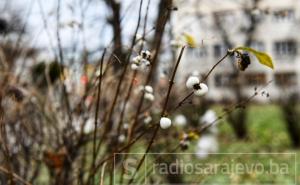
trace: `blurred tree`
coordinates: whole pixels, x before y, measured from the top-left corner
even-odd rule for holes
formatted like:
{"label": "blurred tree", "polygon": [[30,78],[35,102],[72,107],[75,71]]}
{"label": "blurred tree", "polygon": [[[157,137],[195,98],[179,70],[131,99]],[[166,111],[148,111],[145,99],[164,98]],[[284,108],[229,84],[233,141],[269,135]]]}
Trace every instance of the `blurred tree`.
{"label": "blurred tree", "polygon": [[[252,0],[249,6],[245,6],[242,10],[246,20],[242,23],[247,22],[247,26],[241,25],[236,25],[240,27],[241,32],[245,37],[244,46],[250,46],[255,36],[256,28],[259,23],[259,20],[256,15],[251,13],[258,8],[258,4],[260,0]],[[228,115],[228,120],[233,129],[235,134],[237,138],[242,139],[246,139],[248,135],[246,118],[247,120],[247,103],[241,108],[233,112]],[[231,39],[230,34],[231,26],[225,24],[227,23],[222,22],[222,14],[217,14],[217,12],[214,16],[215,24],[217,28],[220,32],[221,36],[226,47],[230,49],[234,47],[234,43]],[[239,80],[240,76],[240,71],[235,67],[235,62],[231,62],[233,70],[232,79],[232,85],[229,87],[233,90],[235,97],[235,103],[247,102],[246,99],[241,90],[242,84],[241,80]]]}
{"label": "blurred tree", "polygon": [[[22,64],[28,59],[33,57],[37,54],[37,50],[28,46],[23,40],[26,32],[25,30],[26,25],[20,12],[12,9],[0,7],[4,10],[0,14],[0,83],[1,87],[0,92],[1,117],[0,122],[1,131],[0,136],[0,160],[1,166],[7,169],[7,174],[0,173],[0,184],[19,184],[12,179],[14,173],[18,174],[24,178],[32,179],[32,180],[36,178],[35,173],[37,168],[33,167],[29,156],[32,156],[32,138],[28,137],[34,129],[35,131],[37,127],[34,117],[30,122],[31,125],[25,124],[29,121],[25,118],[23,113],[27,112],[26,114],[31,116],[33,115],[32,108],[33,107],[30,103],[26,102],[27,104],[26,110],[20,111],[18,106],[24,103],[24,97],[25,97],[18,81],[20,79],[27,79],[25,78],[19,78],[16,74],[17,69],[25,70]],[[13,1],[5,1],[9,3]],[[21,122],[24,124],[17,124]],[[19,158],[21,154],[23,157]],[[27,169],[32,168],[31,171]]]}
{"label": "blurred tree", "polygon": [[[110,9],[111,10],[111,14],[108,18],[107,21],[111,26],[113,30],[113,51],[117,58],[121,61],[125,61],[125,57],[126,55],[124,50],[123,52],[122,37],[121,17],[121,3],[120,1],[112,0],[105,0],[105,2]],[[118,62],[114,62],[114,67],[115,69],[119,69],[122,65]],[[116,60],[118,59],[113,59]]]}
{"label": "blurred tree", "polygon": [[31,70],[32,80],[37,86],[42,87],[47,87],[47,77],[49,80],[49,82],[53,84],[55,82],[60,78],[60,67],[58,62],[55,61],[48,64],[44,63],[46,62],[41,62],[37,64],[34,65]]}
{"label": "blurred tree", "polygon": [[8,26],[7,21],[5,19],[1,18],[0,19],[0,34],[3,34],[7,32]]}
{"label": "blurred tree", "polygon": [[[152,59],[152,67],[151,71],[154,72],[158,71],[157,70],[160,51],[160,50],[162,46],[162,41],[164,36],[164,32],[166,25],[169,21],[170,20],[171,12],[176,9],[173,8],[173,0],[160,0],[158,6],[158,12],[155,25],[155,33],[152,41],[150,41],[151,46],[151,50],[154,51],[154,55]],[[152,79],[152,83],[154,83],[158,80],[157,79],[156,75],[153,75]]]}
{"label": "blurred tree", "polygon": [[279,103],[279,105],[283,114],[283,117],[286,124],[287,130],[291,139],[292,143],[294,147],[299,148],[300,146],[300,111],[298,106],[299,104],[299,96],[297,93],[293,93],[286,98],[283,98]]}
{"label": "blurred tree", "polygon": [[0,14],[0,51],[2,55],[0,59],[2,65],[6,65],[7,69],[11,71],[12,70],[16,68],[15,64],[18,58],[22,57],[24,58],[23,62],[26,58],[31,58],[35,57],[38,51],[36,48],[32,48],[28,46],[28,45],[24,40],[26,34],[26,30],[27,20],[23,20],[23,16],[22,18],[18,13],[17,10],[12,9],[8,9],[6,13],[10,16],[5,16],[5,17]]}

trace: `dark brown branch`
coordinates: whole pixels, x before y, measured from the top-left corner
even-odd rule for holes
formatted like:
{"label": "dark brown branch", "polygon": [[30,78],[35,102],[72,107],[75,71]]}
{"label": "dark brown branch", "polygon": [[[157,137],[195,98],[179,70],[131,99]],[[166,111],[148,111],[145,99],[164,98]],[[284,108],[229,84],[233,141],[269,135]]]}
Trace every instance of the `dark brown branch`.
{"label": "dark brown branch", "polygon": [[[170,96],[171,91],[174,84],[174,81],[176,73],[182,57],[185,47],[184,45],[181,50],[177,61],[171,78],[169,82],[169,85],[167,94],[164,105],[163,106],[161,113],[161,117],[164,116],[168,103]],[[146,155],[149,153],[150,149],[151,148],[155,138],[159,130],[159,124],[156,124],[154,132],[152,136],[145,152],[137,167],[135,172],[130,180],[129,179],[128,185],[130,185],[133,181],[137,172],[138,172],[145,159]]]}
{"label": "dark brown branch", "polygon": [[[106,51],[107,50],[104,50],[102,56],[100,63],[100,69],[99,80],[97,81],[99,81],[97,94],[97,98],[95,112],[94,132],[93,135],[93,155],[92,168],[95,168],[96,154],[96,139],[97,131],[98,121],[99,107],[101,98],[101,94],[102,76],[103,64]],[[94,175],[93,177],[93,184],[94,182]]]}

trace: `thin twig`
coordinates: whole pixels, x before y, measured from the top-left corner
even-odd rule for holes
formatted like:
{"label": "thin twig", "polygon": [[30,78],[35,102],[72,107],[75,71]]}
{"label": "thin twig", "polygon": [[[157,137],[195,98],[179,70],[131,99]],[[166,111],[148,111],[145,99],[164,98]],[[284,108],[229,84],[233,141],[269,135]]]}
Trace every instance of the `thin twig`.
{"label": "thin twig", "polygon": [[[177,61],[171,78],[169,82],[169,86],[167,94],[164,105],[163,106],[161,113],[161,117],[165,115],[165,113],[168,103],[170,96],[171,91],[173,86],[175,82],[174,81],[176,73],[182,57],[185,47],[184,45],[181,50]],[[145,152],[137,167],[135,172],[130,180],[129,179],[128,185],[130,185],[133,181],[136,174],[139,170],[144,161],[146,156],[149,152],[152,145],[157,134],[159,130],[159,124],[157,124],[155,128],[154,132],[149,143]]]}
{"label": "thin twig", "polygon": [[212,72],[225,58],[230,55],[230,51],[227,51],[227,53],[213,66],[207,74],[203,77],[202,82],[206,81],[209,76]]}
{"label": "thin twig", "polygon": [[104,162],[108,161],[114,158],[114,154],[116,153],[120,153],[125,151],[133,145],[143,137],[141,136],[143,136],[151,130],[153,129],[153,126],[151,126],[146,129],[135,138],[131,140],[132,141],[125,146],[120,149],[113,154],[112,154],[98,162],[98,163],[94,169],[92,169],[89,175],[88,179],[92,177],[91,176],[95,174],[98,169],[104,164]]}
{"label": "thin twig", "polygon": [[100,184],[98,185],[104,185],[104,178],[105,168],[107,163],[105,162],[102,167],[101,174]]}
{"label": "thin twig", "polygon": [[[28,182],[24,179],[18,175],[14,173],[12,173],[13,178],[17,180],[23,184],[28,185],[32,185],[32,184]],[[11,172],[3,167],[1,165],[0,167],[0,171],[6,174],[11,174]]]}
{"label": "thin twig", "polygon": [[[106,48],[103,52],[100,64],[100,73],[98,78],[99,78],[98,90],[97,95],[97,99],[95,111],[94,129],[93,138],[93,157],[92,168],[96,167],[95,166],[96,156],[96,139],[97,131],[98,121],[99,107],[101,98],[101,94],[102,76],[102,72],[104,59],[106,51]],[[93,184],[94,182],[94,175],[93,177]]]}
{"label": "thin twig", "polygon": [[[143,50],[144,46],[145,39],[147,27],[147,23],[149,10],[150,2],[152,0],[148,0],[147,6],[146,9],[146,13],[144,18],[144,22],[142,38],[138,39],[137,38],[136,43],[141,39],[142,43],[141,42],[140,50],[137,52],[139,53]],[[130,86],[127,96],[125,100],[124,106],[121,113],[120,117],[120,121],[118,126],[117,135],[119,135],[122,121],[123,121],[123,117],[125,112],[126,106],[130,96],[132,87],[137,74],[137,71],[135,71],[133,75],[133,77]],[[128,131],[128,141],[129,143],[132,138],[131,132],[132,130],[132,126]],[[123,177],[125,170],[123,167],[122,170],[120,178],[120,183],[121,185],[123,181]],[[127,154],[126,153],[124,157],[125,159],[127,158]],[[117,143],[118,144],[118,141],[117,139]],[[129,147],[128,151],[130,149]],[[117,145],[117,147],[119,146]]]}
{"label": "thin twig", "polygon": [[63,93],[63,97],[67,111],[68,119],[69,119],[68,126],[71,126],[72,122],[72,116],[70,104],[68,94],[66,91],[65,83],[64,82],[65,76],[63,71],[64,61],[64,55],[61,42],[60,29],[60,16],[61,4],[61,0],[59,0],[57,1],[56,18],[56,35],[58,51],[59,61],[59,74],[63,76],[63,78],[59,78],[60,80]]}
{"label": "thin twig", "polygon": [[100,141],[98,145],[97,150],[101,148],[100,147],[105,137],[109,130],[111,118],[112,118],[117,101],[120,95],[120,92],[123,81],[124,83],[124,79],[128,67],[130,58],[135,44],[136,39],[136,35],[138,31],[140,24],[141,20],[142,8],[143,0],[141,0],[140,3],[138,20],[134,35],[132,41],[131,48],[129,51],[128,58],[127,56],[126,60],[122,73],[118,82],[116,92],[114,96],[112,104],[109,111],[108,116],[104,123],[104,131]]}
{"label": "thin twig", "polygon": [[[201,81],[203,82],[206,81],[209,76],[218,65],[223,61],[224,61],[224,59],[230,55],[230,51],[226,51],[228,52],[214,65],[204,77]],[[191,92],[181,100],[174,109],[175,110],[176,110],[183,105],[186,100],[194,94],[194,92]]]}
{"label": "thin twig", "polygon": [[248,103],[255,97],[260,93],[257,92],[260,92],[265,88],[271,83],[272,83],[273,80],[270,80],[268,83],[259,90],[254,92],[253,95],[252,95],[245,100],[234,105],[226,111],[212,122],[202,126],[198,132],[201,133],[208,129],[210,127],[217,123],[218,121],[222,119],[226,116],[231,113],[235,110],[239,108],[244,106],[244,105]]}

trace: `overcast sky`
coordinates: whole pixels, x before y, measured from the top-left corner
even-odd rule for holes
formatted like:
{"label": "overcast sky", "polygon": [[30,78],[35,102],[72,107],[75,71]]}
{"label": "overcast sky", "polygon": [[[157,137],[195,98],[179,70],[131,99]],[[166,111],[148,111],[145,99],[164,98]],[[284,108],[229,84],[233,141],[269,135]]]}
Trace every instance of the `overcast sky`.
{"label": "overcast sky", "polygon": [[[61,11],[60,29],[62,40],[62,44],[64,48],[67,48],[75,42],[78,47],[83,47],[84,39],[86,47],[90,50],[94,50],[100,46],[107,46],[111,39],[111,28],[108,26],[104,26],[106,23],[106,19],[110,13],[103,0],[62,0]],[[1,0],[0,5],[5,8],[0,14],[0,15],[4,16],[11,10],[16,11],[27,23],[27,30],[29,34],[28,40],[30,45],[45,49],[51,51],[51,46],[56,46],[56,16],[57,0],[5,0]],[[137,20],[139,1],[137,0],[122,0],[122,15],[126,15],[122,21],[125,33],[124,34],[124,38],[131,38]],[[82,23],[82,12],[84,15],[84,33],[77,27],[76,23]],[[155,12],[157,0],[151,0],[151,12]],[[45,29],[42,15],[46,16],[45,17],[49,29]],[[69,25],[73,22],[75,24],[73,28]],[[148,27],[152,26],[149,20]],[[146,8],[146,0],[143,7]],[[79,6],[81,2],[83,6]],[[151,16],[155,14],[151,14],[150,19],[151,21]]]}

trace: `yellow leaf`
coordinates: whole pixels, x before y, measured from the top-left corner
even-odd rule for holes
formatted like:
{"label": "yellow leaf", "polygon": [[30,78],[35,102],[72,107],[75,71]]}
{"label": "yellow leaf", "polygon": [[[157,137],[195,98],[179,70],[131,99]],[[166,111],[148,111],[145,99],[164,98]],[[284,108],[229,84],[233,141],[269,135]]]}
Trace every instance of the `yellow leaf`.
{"label": "yellow leaf", "polygon": [[274,69],[274,64],[273,66],[272,58],[266,53],[258,51],[252,48],[246,47],[238,47],[233,50],[235,51],[240,50],[247,51],[255,55],[255,56],[258,60],[260,63],[273,69]]}
{"label": "yellow leaf", "polygon": [[187,33],[183,33],[184,38],[187,43],[190,47],[196,47],[196,43],[194,37],[191,35]]}
{"label": "yellow leaf", "polygon": [[188,138],[191,140],[195,140],[199,138],[199,135],[196,133],[192,131],[188,133]]}

